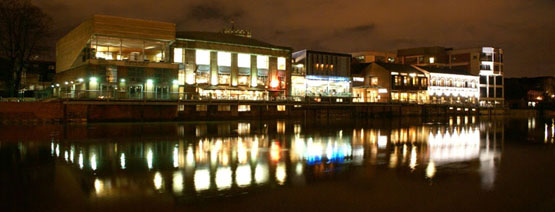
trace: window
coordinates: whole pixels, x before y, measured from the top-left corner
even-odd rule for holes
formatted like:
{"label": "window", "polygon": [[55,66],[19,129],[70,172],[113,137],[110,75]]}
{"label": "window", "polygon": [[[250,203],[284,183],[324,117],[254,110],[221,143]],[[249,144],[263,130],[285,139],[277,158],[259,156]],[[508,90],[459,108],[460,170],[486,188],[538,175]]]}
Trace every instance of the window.
{"label": "window", "polygon": [[183,49],[181,48],[174,48],[174,61],[172,62],[177,63],[183,63]]}
{"label": "window", "polygon": [[427,85],[427,78],[421,78],[421,85],[422,87],[426,87]]}
{"label": "window", "polygon": [[480,90],[480,97],[487,97],[487,91],[485,87],[481,87]]}
{"label": "window", "polygon": [[248,85],[249,77],[247,76],[239,76],[238,79],[238,84],[241,85]]}
{"label": "window", "polygon": [[184,105],[178,105],[178,111],[184,111],[184,107],[185,109]]}
{"label": "window", "polygon": [[277,105],[277,111],[286,111],[286,106],[284,105]]}
{"label": "window", "polygon": [[238,54],[238,69],[239,67],[238,75],[250,75],[251,73],[251,56],[247,54]]}
{"label": "window", "polygon": [[210,65],[210,51],[204,50],[196,50],[196,64],[199,65]]}
{"label": "window", "polygon": [[196,111],[207,111],[208,110],[207,107],[208,109],[207,105],[196,105]]}
{"label": "window", "polygon": [[396,75],[398,76],[394,76],[394,83],[396,86],[400,86],[401,85],[401,81],[400,76]]}
{"label": "window", "polygon": [[496,85],[503,85],[503,81],[502,76],[498,76],[494,78],[496,78]]}
{"label": "window", "polygon": [[487,76],[481,75],[480,78],[480,84],[487,84]]}
{"label": "window", "polygon": [[489,87],[488,89],[489,93],[488,92],[488,97],[494,97],[494,88],[493,87]]}
{"label": "window", "polygon": [[277,62],[278,66],[278,70],[286,70],[286,59],[283,57],[278,57]]}
{"label": "window", "polygon": [[257,56],[257,64],[258,74],[259,78],[261,76],[266,77],[268,76],[269,60],[268,56]]}
{"label": "window", "polygon": [[218,84],[229,84],[230,82],[230,75],[229,75],[222,74],[218,75]]}
{"label": "window", "polygon": [[435,63],[435,58],[433,57],[429,57],[429,63],[431,64]]}
{"label": "window", "polygon": [[218,74],[231,74],[231,53],[225,52],[219,52],[217,53],[218,63]]}
{"label": "window", "polygon": [[231,106],[229,105],[218,105],[218,111],[231,111]]}
{"label": "window", "polygon": [[377,86],[378,84],[378,77],[371,77],[371,86]]}
{"label": "window", "polygon": [[496,98],[502,98],[503,97],[502,88],[496,88]]}
{"label": "window", "polygon": [[238,107],[238,111],[240,112],[244,112],[249,111],[251,110],[250,105],[239,105]]}

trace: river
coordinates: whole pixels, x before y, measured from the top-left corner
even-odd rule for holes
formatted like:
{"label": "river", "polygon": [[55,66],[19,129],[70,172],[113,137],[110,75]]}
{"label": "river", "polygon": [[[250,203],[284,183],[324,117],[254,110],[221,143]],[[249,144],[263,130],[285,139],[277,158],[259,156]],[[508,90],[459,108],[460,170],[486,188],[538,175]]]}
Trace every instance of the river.
{"label": "river", "polygon": [[419,118],[313,121],[309,120],[293,120],[162,123],[108,123],[20,126],[8,125],[0,126],[0,210],[5,211],[175,211],[179,210],[210,211],[351,211],[355,210],[420,211],[555,211],[555,120],[551,118],[525,118],[456,116],[441,118]]}

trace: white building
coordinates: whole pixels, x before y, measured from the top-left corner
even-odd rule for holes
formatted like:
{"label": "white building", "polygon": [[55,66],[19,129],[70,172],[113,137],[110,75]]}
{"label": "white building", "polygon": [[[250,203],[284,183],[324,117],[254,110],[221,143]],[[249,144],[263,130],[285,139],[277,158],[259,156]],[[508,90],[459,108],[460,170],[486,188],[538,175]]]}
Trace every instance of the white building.
{"label": "white building", "polygon": [[413,66],[426,74],[430,81],[427,92],[429,97],[429,102],[433,104],[447,104],[470,105],[478,104],[478,100],[480,96],[479,85],[479,76],[471,75],[465,71],[446,68],[438,68],[429,66],[423,67]]}

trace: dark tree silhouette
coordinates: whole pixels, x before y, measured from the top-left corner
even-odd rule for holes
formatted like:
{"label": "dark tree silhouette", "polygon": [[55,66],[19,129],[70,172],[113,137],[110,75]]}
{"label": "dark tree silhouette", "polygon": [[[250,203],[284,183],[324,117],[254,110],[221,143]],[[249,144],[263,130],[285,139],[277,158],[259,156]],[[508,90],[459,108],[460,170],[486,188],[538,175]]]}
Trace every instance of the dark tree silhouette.
{"label": "dark tree silhouette", "polygon": [[0,56],[8,61],[7,68],[1,71],[6,71],[8,90],[10,96],[16,96],[20,88],[23,70],[27,63],[36,56],[47,50],[46,39],[50,33],[52,19],[39,8],[31,3],[30,0],[0,0]]}

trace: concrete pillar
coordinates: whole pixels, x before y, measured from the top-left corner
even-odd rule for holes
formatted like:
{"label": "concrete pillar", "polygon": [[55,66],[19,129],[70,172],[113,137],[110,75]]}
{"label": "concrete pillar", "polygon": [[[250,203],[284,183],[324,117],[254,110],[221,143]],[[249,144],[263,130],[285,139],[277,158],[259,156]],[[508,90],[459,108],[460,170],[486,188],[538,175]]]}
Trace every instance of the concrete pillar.
{"label": "concrete pillar", "polygon": [[232,87],[233,86],[237,86],[238,84],[238,57],[237,53],[232,53],[231,56],[231,79],[230,79]]}
{"label": "concrete pillar", "polygon": [[212,52],[214,51],[210,52],[210,84],[213,85],[218,85],[218,71],[217,56],[217,52]]}
{"label": "concrete pillar", "polygon": [[251,87],[257,87],[257,73],[258,75],[257,66],[257,56],[255,55],[251,55],[251,84],[250,82]]}
{"label": "concrete pillar", "polygon": [[269,71],[268,76],[267,85],[273,89],[279,88],[279,82],[277,74],[277,57],[269,57]]}

